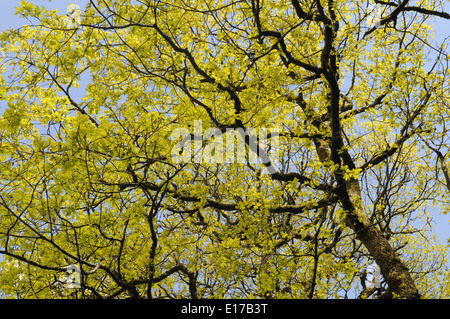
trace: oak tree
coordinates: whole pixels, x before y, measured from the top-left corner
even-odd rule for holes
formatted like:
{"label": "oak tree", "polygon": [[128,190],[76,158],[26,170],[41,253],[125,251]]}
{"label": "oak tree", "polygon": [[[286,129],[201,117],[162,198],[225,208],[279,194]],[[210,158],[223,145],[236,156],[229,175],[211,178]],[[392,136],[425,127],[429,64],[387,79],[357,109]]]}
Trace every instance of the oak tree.
{"label": "oak tree", "polygon": [[[91,0],[83,7],[71,6],[70,15],[22,1],[17,13],[31,22],[25,26],[1,33],[2,62],[1,99],[6,105],[0,120],[0,211],[1,295],[14,298],[339,298],[349,295],[362,298],[436,298],[449,297],[448,271],[445,267],[445,248],[433,233],[432,216],[447,211],[450,185],[445,155],[450,111],[447,44],[433,41],[433,21],[450,19],[441,1],[243,0],[125,0]],[[381,290],[367,283],[366,266],[375,263],[381,268]],[[78,268],[79,287],[68,290],[65,272]]]}

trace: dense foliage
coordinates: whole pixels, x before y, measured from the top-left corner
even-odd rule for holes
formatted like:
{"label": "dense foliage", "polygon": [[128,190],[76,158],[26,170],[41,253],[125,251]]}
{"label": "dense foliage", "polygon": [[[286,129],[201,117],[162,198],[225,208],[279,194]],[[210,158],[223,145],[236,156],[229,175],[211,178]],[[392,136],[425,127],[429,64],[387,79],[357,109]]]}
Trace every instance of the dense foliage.
{"label": "dense foliage", "polygon": [[[0,120],[0,293],[9,298],[307,298],[378,297],[373,286],[366,285],[364,269],[375,262],[382,268],[381,297],[435,298],[450,297],[445,248],[432,232],[432,215],[447,212],[450,185],[445,161],[450,110],[447,44],[433,41],[433,19],[449,20],[440,1],[386,1],[299,0],[285,1],[241,0],[231,1],[209,0],[141,1],[91,0],[84,8],[70,7],[70,16],[22,1],[16,13],[31,20],[31,24],[1,34],[2,61],[1,100],[8,103]],[[81,282],[79,289],[66,289],[65,270],[68,265],[79,265]]]}

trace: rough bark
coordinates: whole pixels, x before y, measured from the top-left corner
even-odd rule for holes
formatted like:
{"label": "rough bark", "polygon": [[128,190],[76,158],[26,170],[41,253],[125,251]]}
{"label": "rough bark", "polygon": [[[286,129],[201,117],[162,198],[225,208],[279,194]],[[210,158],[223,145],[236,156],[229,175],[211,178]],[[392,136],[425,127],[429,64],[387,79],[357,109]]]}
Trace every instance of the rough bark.
{"label": "rough bark", "polygon": [[393,297],[398,298],[420,298],[420,295],[410,274],[408,268],[402,261],[379,229],[371,223],[362,213],[360,202],[361,194],[358,180],[351,180],[346,183],[342,190],[343,202],[347,209],[346,223],[356,234],[359,240],[361,241],[380,268],[382,274],[388,285],[388,289],[384,296],[389,298]]}

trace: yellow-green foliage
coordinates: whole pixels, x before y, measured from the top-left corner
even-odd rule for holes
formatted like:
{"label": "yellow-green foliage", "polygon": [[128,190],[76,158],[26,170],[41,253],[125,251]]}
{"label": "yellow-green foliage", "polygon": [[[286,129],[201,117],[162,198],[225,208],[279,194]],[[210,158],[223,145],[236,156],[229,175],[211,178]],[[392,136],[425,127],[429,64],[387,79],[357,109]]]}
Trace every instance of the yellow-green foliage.
{"label": "yellow-green foliage", "polygon": [[[356,297],[362,289],[359,275],[373,259],[345,222],[346,212],[331,190],[336,184],[335,174],[342,170],[345,181],[360,180],[362,213],[385,235],[411,272],[424,298],[450,297],[445,246],[433,237],[432,214],[446,211],[449,194],[430,145],[441,146],[445,154],[449,109],[447,57],[435,51],[429,15],[405,11],[398,16],[395,28],[392,21],[365,36],[368,10],[363,1],[221,1],[217,0],[133,1],[90,1],[84,9],[80,28],[68,28],[65,12],[49,11],[22,0],[16,13],[33,21],[32,25],[0,34],[3,73],[0,83],[2,114],[0,121],[0,272],[0,296],[10,298],[132,297],[275,298],[342,298],[346,292]],[[193,134],[194,121],[201,121],[204,130],[215,127],[232,129],[238,123],[254,130],[276,128],[280,131],[279,172],[299,175],[282,181],[273,178],[256,162],[235,163],[173,162],[170,153],[177,142],[170,137],[175,128],[186,128]],[[321,69],[325,27],[323,22],[299,18],[292,3],[299,3],[305,12],[320,17],[320,2],[326,15],[339,24],[332,43],[339,79],[343,149],[351,155],[356,168],[319,158],[318,139],[331,146],[329,87],[325,78],[304,66]],[[64,288],[64,266],[79,264],[82,272],[82,288],[74,292]],[[418,6],[439,11],[438,1],[413,1]],[[371,160],[391,150],[392,154],[375,163]],[[281,37],[262,35],[262,31],[278,32]],[[387,13],[395,8],[386,5]]]}

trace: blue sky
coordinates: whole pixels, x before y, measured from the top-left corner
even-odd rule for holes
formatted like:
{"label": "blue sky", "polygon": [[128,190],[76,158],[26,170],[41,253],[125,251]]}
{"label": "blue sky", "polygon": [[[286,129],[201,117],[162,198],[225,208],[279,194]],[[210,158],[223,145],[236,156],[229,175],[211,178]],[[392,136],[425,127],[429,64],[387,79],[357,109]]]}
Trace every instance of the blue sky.
{"label": "blue sky", "polygon": [[[25,20],[21,19],[16,15],[14,15],[15,7],[19,5],[20,0],[2,0],[2,6],[0,12],[0,31],[1,31],[11,28],[17,28],[24,24],[29,23]],[[449,221],[450,215],[444,215],[436,213],[432,216],[437,236],[445,243],[450,236],[450,228]],[[57,9],[62,14],[66,14],[66,9],[69,3],[75,3],[83,7],[88,0],[79,0],[75,1],[71,0],[55,0],[51,1],[45,0],[30,0],[31,3],[44,6],[48,9]],[[436,21],[435,27],[437,31],[435,41],[440,44],[445,38],[450,37],[450,20],[438,19]],[[445,9],[446,13],[450,11],[450,4],[448,2]]]}
{"label": "blue sky", "polygon": [[[4,30],[10,28],[16,28],[22,25],[27,23],[27,21],[22,19],[16,15],[14,15],[15,7],[19,6],[20,0],[2,0],[2,3],[0,13],[0,30]],[[55,0],[51,1],[47,0],[29,0],[27,1],[36,5],[43,6],[50,10],[57,9],[62,14],[66,14],[66,9],[69,3],[74,3],[74,0]],[[88,0],[76,0],[76,3],[82,7]]]}

